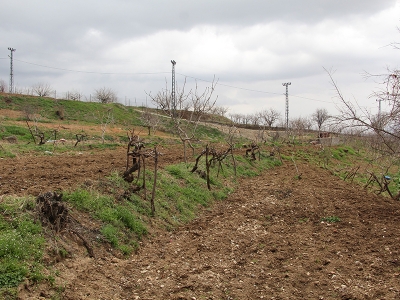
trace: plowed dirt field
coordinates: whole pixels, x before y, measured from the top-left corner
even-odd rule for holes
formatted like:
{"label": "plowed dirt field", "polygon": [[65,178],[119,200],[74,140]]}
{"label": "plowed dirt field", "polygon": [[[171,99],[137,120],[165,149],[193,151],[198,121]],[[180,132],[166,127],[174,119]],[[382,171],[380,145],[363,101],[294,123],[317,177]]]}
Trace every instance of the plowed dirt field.
{"label": "plowed dirt field", "polygon": [[[57,271],[56,286],[62,286],[61,299],[342,299],[400,299],[400,203],[365,191],[359,186],[342,181],[323,169],[306,164],[298,164],[302,179],[296,179],[293,172],[293,164],[285,163],[257,177],[242,180],[239,189],[225,200],[214,204],[192,222],[171,232],[150,228],[151,234],[143,240],[139,252],[123,259],[113,255],[111,251],[95,249],[96,258],[90,258],[85,248],[77,241],[70,240],[75,252],[72,256],[56,262],[51,267]],[[115,170],[123,170],[125,165],[125,149],[121,149],[64,157],[54,156],[36,156],[0,160],[0,195],[13,194],[20,195],[27,194],[36,195],[42,192],[74,186],[88,179],[95,180]],[[47,284],[36,286],[21,285],[19,299],[50,299],[55,292]],[[164,164],[181,161],[181,153],[171,153],[163,157]]]}

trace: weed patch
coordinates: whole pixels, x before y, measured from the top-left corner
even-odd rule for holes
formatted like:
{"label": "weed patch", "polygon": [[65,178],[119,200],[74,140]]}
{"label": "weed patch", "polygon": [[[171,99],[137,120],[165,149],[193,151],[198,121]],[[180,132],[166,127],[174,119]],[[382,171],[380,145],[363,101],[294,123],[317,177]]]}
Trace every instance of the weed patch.
{"label": "weed patch", "polygon": [[0,199],[0,295],[13,294],[13,290],[23,281],[27,278],[33,281],[39,281],[47,278],[40,272],[43,268],[41,261],[43,255],[45,240],[42,234],[42,228],[40,224],[36,222],[31,215],[32,204],[30,199],[22,198],[4,197]]}
{"label": "weed patch", "polygon": [[339,217],[335,216],[327,216],[329,217],[325,217],[321,218],[322,223],[323,222],[332,223],[340,222],[341,221]]}
{"label": "weed patch", "polygon": [[[138,218],[137,211],[132,203],[126,202],[125,205],[118,204],[112,196],[108,195],[103,195],[96,191],[91,190],[77,189],[77,190],[64,194],[64,199],[72,204],[78,209],[89,213],[94,218],[101,220],[104,224],[101,230],[101,232],[107,241],[115,248],[123,247],[122,252],[129,253],[134,250],[129,244],[129,240],[134,239],[132,238],[140,239],[147,234],[147,229],[143,222]],[[119,181],[115,174],[111,178],[112,182]]]}

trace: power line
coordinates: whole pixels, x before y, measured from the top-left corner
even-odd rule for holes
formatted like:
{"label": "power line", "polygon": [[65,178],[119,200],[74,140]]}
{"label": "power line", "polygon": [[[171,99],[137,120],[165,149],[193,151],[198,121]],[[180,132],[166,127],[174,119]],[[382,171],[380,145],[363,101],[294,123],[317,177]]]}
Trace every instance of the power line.
{"label": "power line", "polygon": [[[282,93],[277,93],[265,91],[263,91],[251,89],[239,87],[234,86],[220,83],[219,81],[218,84],[218,85],[232,88],[249,91],[261,93],[272,94],[278,95],[282,95]],[[206,80],[198,78],[191,76],[186,75],[184,74],[176,73],[176,74],[197,80],[205,82],[212,83],[212,81],[208,80]]]}
{"label": "power line", "polygon": [[293,95],[290,96],[293,97],[294,97],[308,100],[320,102],[329,103],[335,103],[332,101],[328,101],[315,99],[306,97],[299,96]]}
{"label": "power line", "polygon": [[[64,71],[70,72],[90,74],[111,75],[148,75],[167,74],[171,72],[145,72],[131,73],[111,72],[107,72],[87,71],[68,69],[64,68],[54,67],[33,63],[21,60],[13,59],[16,61],[24,63],[45,68]],[[277,95],[282,95],[282,93],[271,92],[269,91],[264,91],[234,86],[218,82],[218,85],[230,88],[253,92],[266,94]],[[301,96],[291,95],[293,97],[314,101],[328,103],[333,103],[335,102],[310,98]],[[212,83],[212,81],[199,78],[179,73],[175,73],[185,77],[190,78],[204,82]],[[1,59],[8,59],[6,58],[0,58]]]}
{"label": "power line", "polygon": [[[268,94],[279,95],[284,95],[284,93],[280,93],[265,91],[258,90],[240,87],[219,83],[218,81],[218,85],[227,87],[237,89],[254,92]],[[335,103],[332,101],[320,100],[307,97],[293,95],[292,93],[291,97],[294,97],[308,100],[320,102],[329,103]],[[212,81],[208,80],[206,80],[183,74],[177,73],[176,74],[197,80],[205,82],[212,83]]]}
{"label": "power line", "polygon": [[17,61],[27,64],[38,66],[50,69],[60,70],[65,71],[79,73],[97,74],[108,75],[138,75],[165,74],[170,72],[155,72],[131,73],[124,73],[110,72],[106,72],[86,71],[76,70],[61,68],[48,66],[37,64],[15,59]]}

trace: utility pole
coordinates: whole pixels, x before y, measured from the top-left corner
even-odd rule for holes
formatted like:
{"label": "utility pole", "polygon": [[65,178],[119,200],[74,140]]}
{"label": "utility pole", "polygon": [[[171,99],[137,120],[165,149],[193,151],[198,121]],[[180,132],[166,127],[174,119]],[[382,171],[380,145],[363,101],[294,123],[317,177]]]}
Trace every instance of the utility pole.
{"label": "utility pole", "polygon": [[14,86],[13,69],[13,52],[17,50],[8,46],[8,50],[12,51],[11,52],[10,59],[10,80],[9,89],[9,93],[13,93],[14,89],[13,84]]}
{"label": "utility pole", "polygon": [[173,60],[171,60],[172,66],[172,93],[171,91],[172,104],[173,116],[175,117],[176,106],[175,83],[175,68],[176,62]]}
{"label": "utility pole", "polygon": [[285,118],[286,130],[288,130],[289,124],[289,103],[288,90],[288,86],[291,85],[291,82],[286,82],[288,83],[282,83],[282,85],[286,87],[286,97],[285,114]]}
{"label": "utility pole", "polygon": [[377,99],[375,100],[379,102],[378,118],[379,119],[380,119],[381,113],[381,102],[384,100],[382,99]]}

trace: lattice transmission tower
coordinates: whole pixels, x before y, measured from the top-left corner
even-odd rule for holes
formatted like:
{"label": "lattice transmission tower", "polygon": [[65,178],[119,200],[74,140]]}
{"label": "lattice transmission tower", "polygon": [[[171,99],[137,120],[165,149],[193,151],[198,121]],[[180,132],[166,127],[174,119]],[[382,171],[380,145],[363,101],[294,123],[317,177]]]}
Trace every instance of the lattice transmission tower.
{"label": "lattice transmission tower", "polygon": [[288,83],[282,83],[282,85],[286,87],[286,94],[285,111],[285,121],[286,129],[290,128],[289,127],[289,103],[288,90],[288,86],[291,85],[291,82],[286,82]]}
{"label": "lattice transmission tower", "polygon": [[14,82],[13,65],[13,52],[17,50],[15,49],[10,47],[7,49],[11,51],[10,60],[10,78],[9,89],[9,93],[13,93],[14,89]]}
{"label": "lattice transmission tower", "polygon": [[175,118],[176,106],[176,102],[175,85],[175,68],[176,62],[173,60],[171,60],[172,66],[172,90],[171,95],[173,115]]}

